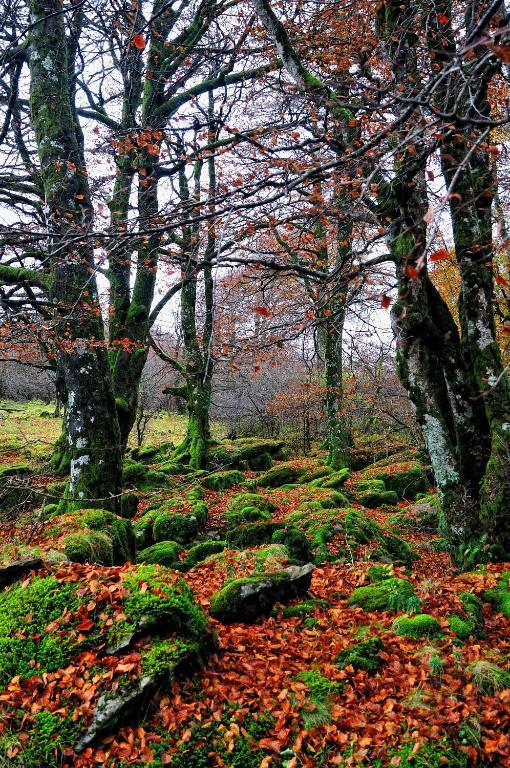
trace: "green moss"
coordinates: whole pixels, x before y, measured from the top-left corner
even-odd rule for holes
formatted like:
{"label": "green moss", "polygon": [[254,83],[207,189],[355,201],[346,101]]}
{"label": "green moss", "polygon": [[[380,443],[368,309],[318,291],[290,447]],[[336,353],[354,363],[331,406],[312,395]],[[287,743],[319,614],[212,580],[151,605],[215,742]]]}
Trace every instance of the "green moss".
{"label": "green moss", "polygon": [[45,628],[51,623],[61,617],[65,610],[69,611],[78,606],[76,595],[76,585],[61,583],[50,577],[42,578],[36,577],[27,585],[18,584],[7,590],[0,592],[0,685],[4,685],[17,674],[26,679],[36,673],[55,670],[67,665],[71,651],[70,641],[66,637],[54,632],[49,634]]}
{"label": "green moss", "polygon": [[139,552],[137,558],[138,563],[144,563],[161,565],[169,567],[175,564],[178,559],[179,555],[182,551],[182,547],[177,542],[171,541],[161,541]]}
{"label": "green moss", "polygon": [[271,542],[274,533],[282,527],[281,523],[270,521],[257,523],[247,523],[227,532],[226,539],[230,547],[242,549],[258,546]]}
{"label": "green moss", "polygon": [[310,542],[305,533],[298,529],[293,527],[288,527],[275,531],[272,537],[274,543],[282,544],[286,547],[289,554],[289,561],[293,563],[303,564],[313,561],[313,550]]}
{"label": "green moss", "polygon": [[409,599],[414,598],[414,591],[410,582],[404,579],[396,578],[389,578],[375,585],[359,587],[352,593],[348,600],[348,605],[353,606],[358,606],[365,610],[370,612],[379,611],[398,610],[405,607]]}
{"label": "green moss", "polygon": [[126,618],[120,622],[116,622],[114,631],[117,636],[137,626],[141,619],[154,627],[163,627],[166,636],[175,635],[185,638],[187,642],[203,646],[209,635],[207,618],[195,601],[191,590],[181,578],[169,582],[164,569],[156,565],[141,565],[136,570],[127,572],[122,579],[128,593],[124,601],[123,612]]}
{"label": "green moss", "polygon": [[418,555],[414,552],[408,542],[395,535],[383,535],[378,538],[380,545],[379,549],[374,551],[371,555],[371,559],[389,559],[394,564],[398,566],[403,566],[410,567],[414,561],[418,559]]}
{"label": "green moss", "polygon": [[392,629],[397,635],[415,639],[437,637],[442,634],[441,626],[438,620],[433,616],[426,614],[419,614],[412,617],[400,617],[395,620],[392,625]]}
{"label": "green moss", "polygon": [[186,498],[190,501],[202,501],[205,495],[203,490],[200,485],[195,485],[188,493]]}
{"label": "green moss", "polygon": [[399,499],[415,499],[416,495],[427,491],[428,485],[428,480],[421,464],[418,462],[409,461],[411,462],[396,462],[392,464],[382,466],[374,465],[362,473],[362,479],[371,480],[375,479],[382,480],[387,490],[395,492]]}
{"label": "green moss", "polygon": [[351,509],[346,514],[344,518],[344,522],[346,538],[357,544],[368,544],[380,533],[380,529],[376,522],[366,517],[361,513],[355,509]]}
{"label": "green moss", "polygon": [[177,564],[178,570],[187,571],[210,556],[221,552],[226,548],[227,544],[225,541],[204,541],[190,548],[185,558]]}
{"label": "green moss", "polygon": [[300,713],[306,730],[331,721],[332,708],[334,703],[334,697],[341,694],[343,687],[342,683],[331,680],[325,677],[316,670],[305,670],[297,674],[295,679],[303,683],[308,688],[308,695],[304,702],[300,708]]}
{"label": "green moss", "polygon": [[272,456],[268,453],[263,453],[246,461],[249,469],[253,471],[266,471],[270,469],[273,465],[273,460]]}
{"label": "green moss", "polygon": [[123,483],[127,486],[139,487],[146,481],[148,471],[147,466],[139,462],[128,459],[124,462],[123,469]]}
{"label": "green moss", "polygon": [[321,479],[321,483],[320,487],[324,488],[337,490],[343,487],[347,479],[351,478],[351,471],[347,468],[343,468],[326,476]]}
{"label": "green moss", "polygon": [[372,637],[356,643],[343,650],[336,658],[334,663],[343,669],[348,666],[352,666],[355,671],[363,670],[372,673],[376,673],[379,669],[382,663],[380,652],[383,648],[383,644],[380,637]]}
{"label": "green moss", "polygon": [[257,485],[263,487],[268,487],[275,488],[290,483],[294,483],[300,477],[302,470],[298,469],[289,463],[283,463],[275,466],[257,478]]}
{"label": "green moss", "polygon": [[256,522],[266,520],[266,521],[271,519],[270,513],[254,506],[246,506],[239,510],[233,511],[228,511],[224,514],[224,518],[231,528],[245,523]]}
{"label": "green moss", "polygon": [[82,524],[88,529],[106,534],[110,539],[112,543],[113,561],[113,565],[120,565],[132,559],[134,555],[134,534],[132,525],[129,520],[119,517],[110,512],[103,510],[84,510],[81,519]]}
{"label": "green moss", "polygon": [[359,503],[368,508],[375,508],[385,504],[388,505],[396,505],[398,501],[398,495],[393,491],[387,490],[389,491],[367,491],[359,495],[358,499]]}
{"label": "green moss", "polygon": [[501,577],[497,585],[494,589],[486,590],[483,595],[485,600],[491,604],[495,609],[502,613],[505,617],[510,619],[510,571],[506,571]]}
{"label": "green moss", "polygon": [[377,583],[393,577],[393,573],[391,568],[385,565],[376,565],[369,568],[367,572],[367,577],[371,583]]}
{"label": "green moss", "polygon": [[203,481],[204,486],[212,490],[219,491],[226,490],[244,482],[246,478],[244,474],[238,470],[228,470],[226,471],[216,472],[204,477],[202,483]]}
{"label": "green moss", "polygon": [[199,647],[195,644],[179,638],[169,640],[154,641],[148,650],[142,653],[142,674],[149,674],[161,679],[168,677],[172,680],[175,669],[184,661],[190,663],[193,657],[199,658]]}
{"label": "green moss", "polygon": [[195,502],[188,512],[171,512],[172,504],[180,508],[180,500],[174,499],[166,502],[162,510],[158,512],[151,512],[141,518],[135,525],[137,540],[142,546],[148,546],[153,543],[172,540],[182,544],[190,543],[205,526],[207,520],[208,508],[205,502],[199,501]]}
{"label": "green moss", "polygon": [[63,550],[65,555],[71,562],[84,563],[95,563],[108,566],[113,565],[114,557],[112,540],[104,531],[92,531],[88,532],[71,534],[64,539],[63,544]]}
{"label": "green moss", "polygon": [[[46,710],[42,710],[33,716],[33,721],[26,721],[13,724],[11,719],[10,727],[16,727],[18,733],[6,731],[0,739],[0,765],[15,768],[27,768],[31,767],[60,768],[64,763],[64,750],[68,750],[76,740],[80,727],[79,721],[75,722],[69,717],[64,717],[59,714],[54,714]],[[21,732],[24,738],[19,738]]]}
{"label": "green moss", "polygon": [[[312,599],[290,606],[283,608],[281,612],[283,618],[285,619],[295,617],[305,617],[315,613],[317,608],[328,608],[329,604],[327,600]],[[279,611],[273,610],[273,615],[278,615]]]}
{"label": "green moss", "polygon": [[228,509],[229,513],[233,513],[241,511],[244,507],[254,507],[264,512],[270,513],[276,510],[276,506],[270,501],[255,493],[242,492],[244,493],[234,494],[229,501]]}
{"label": "green moss", "polygon": [[462,593],[460,596],[463,606],[463,616],[452,615],[449,620],[450,630],[455,633],[460,640],[466,640],[471,636],[479,638],[485,637],[484,627],[483,604],[481,600],[474,593]]}

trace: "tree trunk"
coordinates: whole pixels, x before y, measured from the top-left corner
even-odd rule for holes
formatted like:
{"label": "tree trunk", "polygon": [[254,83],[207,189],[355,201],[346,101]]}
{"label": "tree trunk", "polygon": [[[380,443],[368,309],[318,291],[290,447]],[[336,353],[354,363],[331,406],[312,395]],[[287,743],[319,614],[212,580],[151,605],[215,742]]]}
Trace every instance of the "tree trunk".
{"label": "tree trunk", "polygon": [[335,470],[350,466],[350,449],[352,444],[350,432],[347,425],[344,411],[343,388],[342,341],[343,335],[344,315],[336,316],[331,322],[326,322],[321,331],[321,345],[325,366],[325,383],[326,391],[325,400],[326,422],[326,433],[325,446],[329,452],[328,463]]}
{"label": "tree trunk", "polygon": [[76,120],[72,98],[73,89],[71,72],[75,62],[70,58],[61,5],[58,0],[30,0],[31,40],[29,54],[30,80],[30,111],[39,154],[49,236],[48,245],[52,266],[50,296],[60,306],[54,317],[54,331],[58,345],[57,368],[67,393],[67,429],[71,477],[68,494],[74,504],[116,506],[121,482],[121,459],[119,431],[104,339],[104,334],[95,278],[93,249],[86,236],[92,222],[92,208],[81,144],[81,130]]}

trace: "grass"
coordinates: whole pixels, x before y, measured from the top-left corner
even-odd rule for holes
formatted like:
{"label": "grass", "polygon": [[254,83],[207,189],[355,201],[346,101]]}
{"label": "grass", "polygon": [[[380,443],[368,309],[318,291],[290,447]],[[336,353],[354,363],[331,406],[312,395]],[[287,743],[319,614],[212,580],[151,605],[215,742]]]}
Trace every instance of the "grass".
{"label": "grass", "polygon": [[[62,429],[62,418],[54,416],[55,404],[36,400],[21,403],[5,400],[0,400],[0,462],[15,463],[22,457],[27,460],[40,460],[48,456]],[[171,439],[176,445],[185,435],[187,423],[187,416],[173,413],[160,412],[149,423],[144,438],[144,444],[158,444]],[[217,422],[212,422],[211,429],[213,438],[220,441],[225,435],[225,426]],[[130,447],[136,447],[136,437],[133,431],[130,440]]]}

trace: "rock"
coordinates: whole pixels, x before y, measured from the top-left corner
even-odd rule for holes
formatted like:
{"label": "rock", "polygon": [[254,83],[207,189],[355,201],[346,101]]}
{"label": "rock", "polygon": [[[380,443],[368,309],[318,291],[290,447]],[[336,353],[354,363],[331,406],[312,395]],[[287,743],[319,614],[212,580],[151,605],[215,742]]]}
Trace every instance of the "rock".
{"label": "rock", "polygon": [[148,699],[157,686],[157,678],[153,675],[146,675],[136,682],[131,688],[107,693],[99,698],[93,717],[92,723],[87,730],[77,741],[74,747],[75,751],[79,754],[94,743],[103,735],[113,730],[120,722],[124,721],[132,714],[138,713],[144,701]]}
{"label": "rock", "polygon": [[32,571],[40,569],[42,566],[43,562],[41,558],[35,558],[23,561],[15,561],[6,566],[0,568],[0,588],[6,587],[24,577]]}
{"label": "rock", "polygon": [[280,602],[285,602],[297,596],[305,595],[310,587],[312,575],[315,566],[310,563],[303,566],[294,566],[278,571],[232,580],[226,583],[223,588],[211,598],[210,614],[223,623],[239,622],[250,623],[262,616],[269,614],[275,603]]}

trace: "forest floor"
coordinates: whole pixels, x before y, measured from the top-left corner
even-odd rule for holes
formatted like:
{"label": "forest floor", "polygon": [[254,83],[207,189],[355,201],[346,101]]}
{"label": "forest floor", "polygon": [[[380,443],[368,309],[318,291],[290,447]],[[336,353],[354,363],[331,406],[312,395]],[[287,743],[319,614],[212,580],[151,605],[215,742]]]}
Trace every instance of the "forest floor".
{"label": "forest floor", "polygon": [[[475,567],[469,572],[455,571],[438,530],[437,500],[419,456],[410,449],[343,476],[325,469],[323,453],[307,459],[276,460],[272,469],[213,473],[179,473],[160,452],[129,465],[139,504],[134,518],[124,524],[137,533],[139,562],[155,562],[154,551],[176,558],[171,565],[110,564],[99,553],[95,562],[70,562],[64,554],[93,516],[62,515],[52,506],[52,478],[45,462],[60,425],[40,404],[31,404],[20,414],[5,413],[0,428],[0,466],[30,465],[19,477],[30,477],[33,494],[27,504],[0,501],[1,563],[41,556],[37,570],[0,593],[0,766],[23,768],[102,765],[114,768],[136,765],[179,768],[287,768],[333,766],[408,766],[412,768],[510,766],[510,563]],[[100,696],[136,686],[152,648],[159,673],[164,650],[159,638],[141,636],[125,650],[107,654],[107,638],[132,617],[134,594],[140,603],[172,596],[184,612],[193,599],[208,616],[212,597],[230,579],[272,573],[304,560],[297,530],[306,536],[315,567],[308,593],[265,608],[265,615],[249,623],[208,618],[216,636],[215,645],[203,654],[203,664],[166,681],[160,676],[157,690],[120,725],[77,754],[72,746],[89,725]],[[207,504],[207,521],[180,546],[154,548],[157,515],[166,510],[163,522],[174,526],[176,514],[188,520],[198,502]],[[190,565],[189,552],[197,543],[216,542],[218,551]],[[159,444],[167,436],[159,422],[146,441]],[[112,520],[94,535],[121,537]],[[249,514],[237,498],[250,493]],[[49,512],[40,513],[43,498],[49,501]],[[177,421],[173,419],[171,438],[178,437]],[[183,593],[182,578],[192,591]]]}

